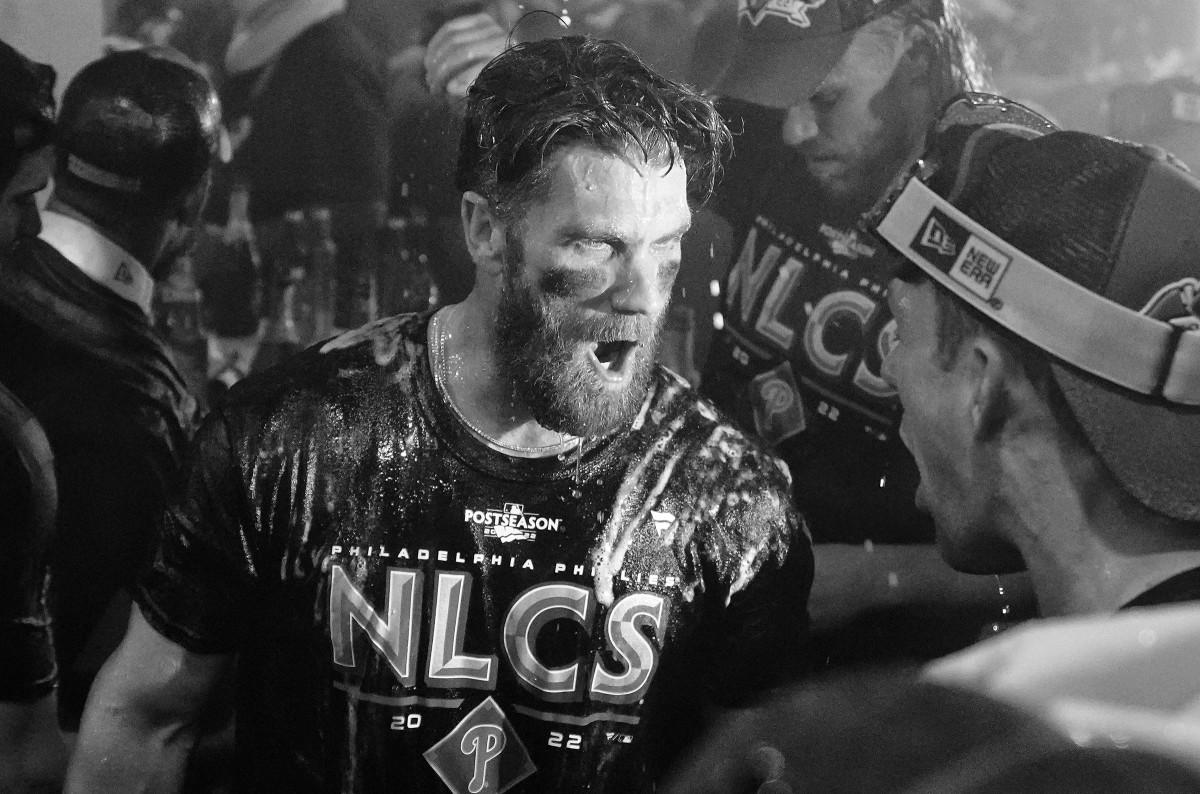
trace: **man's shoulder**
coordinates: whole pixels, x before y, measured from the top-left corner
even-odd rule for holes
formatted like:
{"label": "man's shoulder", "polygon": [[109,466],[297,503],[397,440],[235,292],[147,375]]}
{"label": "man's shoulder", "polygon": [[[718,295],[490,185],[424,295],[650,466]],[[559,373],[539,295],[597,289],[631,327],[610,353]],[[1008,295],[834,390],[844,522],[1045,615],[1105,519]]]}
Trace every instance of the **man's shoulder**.
{"label": "man's shoulder", "polygon": [[390,401],[411,397],[412,367],[424,365],[428,314],[402,314],[372,322],[317,344],[264,371],[254,374],[240,382],[227,394],[221,409],[227,417],[260,418],[298,413],[310,418],[334,406],[351,410],[381,408],[384,397]]}
{"label": "man's shoulder", "polygon": [[699,392],[686,380],[662,365],[656,366],[651,395],[635,422],[635,430],[661,428],[672,437],[672,442],[691,449],[694,454],[685,455],[681,460],[685,468],[735,472],[741,469],[751,469],[761,473],[774,485],[778,485],[786,491],[790,486],[790,474],[786,465],[761,439],[747,432],[710,399]]}

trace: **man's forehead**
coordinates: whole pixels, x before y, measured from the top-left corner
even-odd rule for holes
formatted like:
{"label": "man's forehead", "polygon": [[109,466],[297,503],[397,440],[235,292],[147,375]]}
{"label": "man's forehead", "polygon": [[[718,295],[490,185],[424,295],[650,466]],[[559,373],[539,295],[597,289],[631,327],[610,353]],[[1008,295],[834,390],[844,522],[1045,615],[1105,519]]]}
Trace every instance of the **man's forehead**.
{"label": "man's forehead", "polygon": [[574,145],[555,152],[552,170],[548,204],[568,201],[590,207],[603,206],[606,210],[618,211],[624,209],[643,211],[685,211],[687,207],[687,190],[686,169],[682,160],[652,159],[647,161],[640,151],[617,153],[586,145]]}
{"label": "man's forehead", "polygon": [[894,29],[890,20],[884,18],[875,20],[859,30],[841,58],[822,82],[821,86],[863,81],[866,77],[879,79],[890,77],[903,54],[903,39]]}

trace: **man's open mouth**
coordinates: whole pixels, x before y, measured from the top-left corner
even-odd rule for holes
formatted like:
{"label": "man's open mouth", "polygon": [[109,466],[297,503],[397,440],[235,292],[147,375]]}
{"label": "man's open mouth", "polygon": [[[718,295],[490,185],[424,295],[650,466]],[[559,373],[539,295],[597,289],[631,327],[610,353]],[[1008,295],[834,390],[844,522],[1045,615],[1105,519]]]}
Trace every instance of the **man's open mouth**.
{"label": "man's open mouth", "polygon": [[599,372],[607,378],[613,380],[619,380],[623,379],[634,350],[637,346],[637,342],[632,340],[610,340],[595,343],[589,352]]}

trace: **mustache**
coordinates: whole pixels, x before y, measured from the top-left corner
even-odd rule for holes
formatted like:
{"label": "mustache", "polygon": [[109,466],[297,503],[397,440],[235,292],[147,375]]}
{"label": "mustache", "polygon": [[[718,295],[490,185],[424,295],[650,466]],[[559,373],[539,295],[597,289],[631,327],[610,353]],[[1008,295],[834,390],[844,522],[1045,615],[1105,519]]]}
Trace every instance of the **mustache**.
{"label": "mustache", "polygon": [[645,315],[621,315],[601,314],[581,316],[573,312],[545,312],[548,329],[563,338],[601,342],[630,341],[646,341],[654,336],[656,325],[655,319]]}

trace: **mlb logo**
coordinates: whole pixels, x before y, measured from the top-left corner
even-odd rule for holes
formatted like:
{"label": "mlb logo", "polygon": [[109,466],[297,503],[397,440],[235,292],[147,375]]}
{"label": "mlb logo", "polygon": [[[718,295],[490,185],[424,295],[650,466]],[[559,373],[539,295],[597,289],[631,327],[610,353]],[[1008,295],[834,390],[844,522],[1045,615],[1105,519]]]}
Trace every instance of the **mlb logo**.
{"label": "mlb logo", "polygon": [[503,514],[510,515],[520,516],[524,514],[524,505],[517,503],[505,503],[503,507]]}

